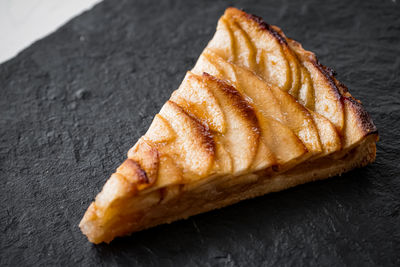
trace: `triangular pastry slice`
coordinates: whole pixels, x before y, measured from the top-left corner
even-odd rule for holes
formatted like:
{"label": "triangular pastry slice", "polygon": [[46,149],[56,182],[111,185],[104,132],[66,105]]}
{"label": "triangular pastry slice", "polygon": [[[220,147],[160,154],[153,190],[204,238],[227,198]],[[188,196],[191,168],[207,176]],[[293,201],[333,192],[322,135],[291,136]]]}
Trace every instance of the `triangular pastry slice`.
{"label": "triangular pastry slice", "polygon": [[377,131],[369,116],[360,103],[349,94],[347,88],[334,78],[331,71],[319,63],[314,54],[303,49],[300,44],[286,37],[279,28],[267,24],[259,18],[234,8],[228,8],[219,21],[216,33],[192,70],[187,73],[182,83],[157,114],[147,132],[128,152],[128,157],[110,178],[86,212],[80,224],[83,233],[94,243],[109,242],[115,238],[157,225],[167,223],[268,193],[278,191],[303,183],[334,176],[374,161],[378,136]]}

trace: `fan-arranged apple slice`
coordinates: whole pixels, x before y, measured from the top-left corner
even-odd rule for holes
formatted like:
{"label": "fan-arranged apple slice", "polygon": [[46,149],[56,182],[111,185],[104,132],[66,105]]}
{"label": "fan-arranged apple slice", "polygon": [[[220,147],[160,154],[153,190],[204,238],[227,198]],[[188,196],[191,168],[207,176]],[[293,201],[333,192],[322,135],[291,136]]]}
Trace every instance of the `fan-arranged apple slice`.
{"label": "fan-arranged apple slice", "polygon": [[192,72],[198,73],[207,72],[221,79],[225,79],[231,82],[239,91],[250,99],[260,112],[281,122],[292,130],[304,144],[310,153],[317,157],[318,154],[325,155],[340,149],[340,138],[332,124],[326,119],[296,102],[292,96],[272,85],[269,85],[248,70],[228,62],[207,48],[202,54]]}
{"label": "fan-arranged apple slice", "polygon": [[[253,100],[251,95],[248,94],[238,86],[243,84],[239,82],[231,84],[238,90],[242,96],[249,100],[257,110],[256,115],[257,119],[260,124],[262,140],[266,146],[272,150],[279,162],[288,162],[296,159],[300,160],[305,158],[310,151],[309,156],[320,153],[320,148],[318,134],[315,128],[314,139],[305,139],[304,143],[291,129],[295,126],[288,127],[284,125],[291,123],[282,113],[281,109],[273,95],[267,87],[264,88],[264,83],[260,80],[256,78],[253,85],[254,90],[258,90],[260,97]],[[181,105],[192,107],[193,113],[201,119],[210,115],[202,113],[199,117],[195,104],[185,104],[189,101],[181,101],[177,100],[177,96],[184,95],[197,98],[195,102],[200,103],[209,107],[211,103],[215,103],[216,101],[208,101],[203,98],[195,97],[199,94],[192,91],[194,87],[197,90],[211,90],[204,86],[193,86],[193,84],[188,85],[187,83],[194,79],[185,79],[180,88],[173,94],[172,99],[178,103],[182,103]],[[243,127],[239,127],[238,131],[245,133],[241,138],[248,139],[251,135],[251,131],[255,131],[255,126],[249,125],[247,132],[243,131]],[[306,121],[305,116],[299,115],[298,121],[293,122],[298,126],[302,126],[307,123],[313,124],[313,121]],[[197,72],[197,67],[193,68],[193,72],[199,74],[211,71],[213,66],[209,69],[204,65],[200,68],[204,71]],[[270,144],[270,140],[274,140],[278,141],[280,139],[284,140],[285,146],[280,145],[279,147],[273,144]],[[234,143],[240,142],[240,138],[234,137],[230,142]],[[218,102],[223,106],[228,106],[225,101],[221,98]],[[234,80],[247,79],[243,76],[236,76]],[[223,114],[234,114],[229,108]],[[206,63],[200,58],[196,66],[200,66],[201,62]],[[289,122],[285,124],[273,121],[273,120]],[[226,72],[232,70],[231,74],[236,71],[233,69],[226,69]],[[312,130],[316,127],[312,125],[307,130]],[[235,104],[234,107],[240,106],[239,104]],[[250,76],[250,82],[254,78]],[[244,150],[238,153],[246,153]],[[298,134],[301,130],[296,129]],[[190,77],[197,77],[194,74]],[[243,112],[243,117],[247,112]],[[220,132],[222,135],[226,132]],[[215,77],[220,78],[216,74]],[[262,106],[266,103],[270,104]],[[224,72],[222,68],[219,69]]]}
{"label": "fan-arranged apple slice", "polygon": [[[296,98],[299,84],[298,80],[302,73],[307,76],[306,70],[310,73],[314,90],[313,94],[315,98],[314,104],[315,111],[327,118],[335,125],[339,132],[343,131],[344,121],[344,113],[343,106],[340,100],[340,95],[327,83],[326,78],[323,73],[315,70],[318,66],[307,61],[299,62],[297,56],[289,46],[284,36],[282,36],[276,28],[265,23],[259,18],[234,8],[228,8],[225,13],[218,22],[217,30],[213,38],[208,45],[207,48],[212,50],[225,59],[230,61],[235,64],[248,68],[255,73],[268,82],[279,87],[282,91],[290,91]],[[250,49],[256,57],[247,57],[243,60],[244,57],[232,56],[225,50],[219,47],[222,41],[221,38],[226,35],[230,36],[229,42],[231,43],[232,49],[234,55],[247,55]],[[309,103],[311,97],[308,90],[304,97]],[[238,36],[246,36],[246,42]],[[238,25],[235,27],[229,27],[229,25]],[[220,33],[223,31],[228,31],[228,33]]]}
{"label": "fan-arranged apple slice", "polygon": [[[275,27],[281,35],[285,37],[288,44],[305,66],[307,66],[310,73],[314,73],[312,79],[315,89],[315,94],[317,90],[322,91],[328,91],[330,96],[343,106],[343,114],[344,122],[340,132],[342,137],[342,148],[352,148],[362,142],[365,136],[376,133],[376,128],[372,122],[369,115],[362,106],[360,101],[353,98],[346,87],[333,76],[333,71],[320,64],[314,53],[304,50],[301,44],[291,39],[287,38],[279,28]],[[316,103],[315,105],[315,111],[318,112]],[[315,102],[319,101],[317,97],[315,97]],[[327,115],[326,118],[331,119]],[[320,114],[324,115],[321,111]]]}
{"label": "fan-arranged apple slice", "polygon": [[224,145],[229,152],[233,161],[234,171],[240,173],[250,167],[257,153],[259,144],[260,132],[257,118],[253,109],[234,87],[216,81],[215,78],[206,74],[199,76],[188,73],[179,89],[172,95],[171,99],[184,108],[186,112],[192,115],[207,125],[211,125],[214,121],[210,118],[217,117],[207,111],[217,110],[221,112],[221,117],[223,118],[221,127],[218,127],[223,131],[217,131],[214,135],[218,133],[219,139]]}
{"label": "fan-arranged apple slice", "polygon": [[259,18],[229,7],[218,23],[216,34],[202,54],[192,71],[187,73],[181,85],[164,105],[154,119],[148,130],[128,152],[128,157],[111,176],[86,212],[80,224],[82,232],[94,243],[109,242],[117,237],[164,223],[168,223],[197,214],[229,205],[242,200],[278,191],[307,182],[327,178],[370,163],[375,159],[377,132],[369,116],[358,101],[352,97],[345,86],[336,80],[328,69],[319,64],[314,54],[303,49],[300,44],[287,38],[279,28],[267,24]]}
{"label": "fan-arranged apple slice", "polygon": [[259,42],[263,45],[262,49],[258,49],[254,44],[253,39],[242,25],[232,20],[226,15],[229,9],[228,9],[223,17],[219,20],[216,33],[207,47],[212,49],[222,57],[239,65],[251,68],[264,77],[273,84],[278,86],[284,90],[290,90],[292,83],[292,72],[291,67],[282,50],[281,46],[272,39],[259,35],[263,38]]}

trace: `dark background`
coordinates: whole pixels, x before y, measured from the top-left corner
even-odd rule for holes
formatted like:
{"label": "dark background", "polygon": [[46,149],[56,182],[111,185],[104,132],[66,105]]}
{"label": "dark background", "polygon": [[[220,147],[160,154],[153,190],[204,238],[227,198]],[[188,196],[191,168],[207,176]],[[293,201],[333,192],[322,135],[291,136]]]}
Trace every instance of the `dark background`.
{"label": "dark background", "polygon": [[[13,59],[0,66],[0,265],[121,265],[128,264],[140,266],[258,266],[262,265],[291,266],[306,265],[393,266],[400,265],[400,58],[400,4],[395,1],[256,1],[105,1],[69,22],[54,33],[32,45]],[[335,69],[340,80],[346,84],[354,96],[361,100],[374,119],[381,135],[375,164],[332,179],[304,185],[283,192],[271,194],[171,224],[158,227],[115,240],[111,244],[93,245],[80,232],[78,224],[86,209],[114,169],[122,162],[128,150],[146,130],[154,116],[191,67],[214,33],[217,21],[230,4],[263,17],[267,22],[280,26],[288,36],[300,41],[306,49],[316,52],[322,63]]]}

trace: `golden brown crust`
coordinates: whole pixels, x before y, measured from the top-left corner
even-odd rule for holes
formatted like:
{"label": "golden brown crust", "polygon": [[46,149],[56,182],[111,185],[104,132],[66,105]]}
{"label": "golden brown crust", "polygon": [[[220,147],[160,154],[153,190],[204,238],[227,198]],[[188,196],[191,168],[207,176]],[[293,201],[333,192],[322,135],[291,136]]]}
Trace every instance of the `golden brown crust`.
{"label": "golden brown crust", "polygon": [[[162,224],[169,223],[201,213],[231,205],[245,199],[261,196],[271,192],[276,192],[305,183],[324,179],[341,174],[355,168],[362,167],[375,160],[376,150],[375,139],[371,136],[362,141],[359,146],[350,150],[338,152],[330,156],[330,159],[318,159],[312,162],[301,164],[292,169],[282,173],[260,172],[249,174],[245,174],[235,179],[243,182],[230,183],[228,188],[227,183],[213,184],[207,184],[195,187],[195,190],[182,188],[180,190],[179,198],[172,198],[167,201],[159,194],[159,199],[150,208],[152,213],[143,214],[142,221],[138,224],[128,230],[123,228],[114,236],[121,236],[134,231],[138,231]],[[111,238],[100,240],[92,237],[91,241],[95,243],[108,242],[112,240]],[[213,181],[224,181],[222,177]],[[156,217],[150,216],[157,213]],[[340,153],[340,158],[336,155]]]}
{"label": "golden brown crust", "polygon": [[[200,205],[190,209],[184,210],[181,212],[173,212],[172,217],[165,216],[157,220],[150,222],[138,231],[152,227],[161,224],[168,223],[187,218],[194,215],[231,205],[245,199],[261,196],[271,192],[278,192],[301,184],[324,179],[344,173],[355,168],[359,168],[365,166],[370,163],[375,161],[376,151],[375,139],[371,136],[363,141],[358,147],[344,153],[342,153],[342,157],[334,159],[335,164],[324,162],[324,159],[319,159],[306,165],[300,165],[286,172],[277,175],[273,177],[267,175],[263,172],[258,174],[250,174],[250,176],[259,176],[250,180],[251,182],[236,188],[230,189],[233,191],[225,198],[219,198],[216,200],[205,200],[209,205]],[[185,195],[182,195],[180,201],[185,201]],[[336,154],[331,157],[335,158]]]}

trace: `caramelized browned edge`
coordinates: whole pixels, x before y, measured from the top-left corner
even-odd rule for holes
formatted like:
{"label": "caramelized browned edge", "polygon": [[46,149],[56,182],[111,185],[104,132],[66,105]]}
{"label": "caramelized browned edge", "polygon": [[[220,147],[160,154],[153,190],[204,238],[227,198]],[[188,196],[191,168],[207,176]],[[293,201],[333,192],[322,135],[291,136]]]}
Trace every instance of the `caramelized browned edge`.
{"label": "caramelized browned edge", "polygon": [[[121,167],[126,168],[132,170],[134,170],[135,177],[137,177],[137,180],[138,184],[146,184],[150,183],[150,181],[145,170],[141,168],[140,164],[134,160],[128,158],[122,163],[119,169],[121,169]],[[126,175],[124,175],[124,171],[120,170],[119,173],[120,174],[126,177]]]}
{"label": "caramelized browned edge", "polygon": [[260,128],[258,120],[255,114],[254,108],[249,104],[236,88],[230,85],[224,81],[213,76],[206,72],[203,72],[202,76],[207,80],[216,82],[225,95],[230,98],[232,102],[239,110],[245,114],[245,119],[249,121],[254,127],[258,135],[261,132],[259,128]]}
{"label": "caramelized browned edge", "polygon": [[199,120],[199,119],[188,112],[186,112],[183,108],[173,101],[171,100],[167,100],[167,102],[170,102],[174,107],[178,109],[189,118],[195,123],[193,123],[196,128],[196,132],[199,133],[197,137],[201,139],[202,143],[211,157],[215,157],[215,142],[212,134],[207,124],[206,124]]}

